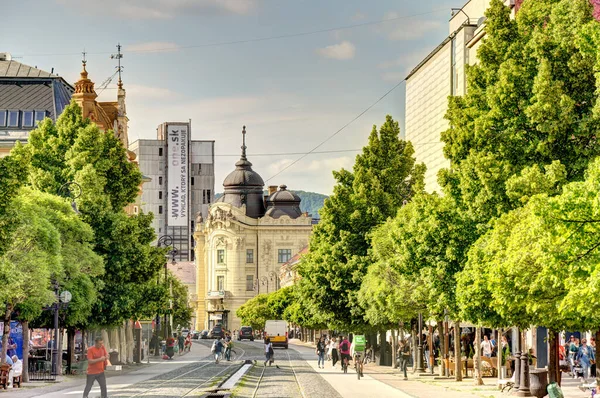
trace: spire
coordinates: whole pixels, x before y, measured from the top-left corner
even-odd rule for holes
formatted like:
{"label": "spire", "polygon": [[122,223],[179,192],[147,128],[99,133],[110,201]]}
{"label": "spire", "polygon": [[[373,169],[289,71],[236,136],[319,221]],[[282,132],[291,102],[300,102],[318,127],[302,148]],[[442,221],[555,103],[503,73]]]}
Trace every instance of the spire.
{"label": "spire", "polygon": [[86,57],[87,52],[86,54],[85,48],[82,52],[82,64],[83,68],[81,74],[80,72],[81,79],[87,79],[88,75],[86,68],[86,62],[87,64]]}
{"label": "spire", "polygon": [[86,53],[85,49],[82,53],[82,66],[83,68],[80,74],[80,80],[75,83],[75,93],[82,94],[89,94],[93,96],[92,100],[96,98],[96,94],[94,88],[94,84],[88,77],[88,73],[86,69],[87,60],[86,59]]}
{"label": "spire", "polygon": [[123,84],[122,82],[121,75],[123,68],[121,65],[121,58],[123,58],[123,54],[121,52],[121,47],[122,47],[119,42],[116,47],[117,47],[117,54],[111,54],[111,59],[117,59],[118,63],[117,69],[118,75],[118,88],[121,89],[123,88]]}
{"label": "spire", "polygon": [[246,153],[246,148],[247,150],[246,143],[246,126],[243,126],[242,134],[243,136],[243,143],[242,148],[241,146],[242,152],[241,159],[243,160],[247,160]]}

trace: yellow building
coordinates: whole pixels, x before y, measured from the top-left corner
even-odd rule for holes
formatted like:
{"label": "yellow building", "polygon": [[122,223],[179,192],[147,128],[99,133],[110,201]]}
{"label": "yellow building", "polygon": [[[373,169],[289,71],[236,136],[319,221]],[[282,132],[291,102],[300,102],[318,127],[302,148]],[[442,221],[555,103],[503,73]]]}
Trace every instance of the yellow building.
{"label": "yellow building", "polygon": [[246,156],[245,127],[241,159],[235,164],[236,168],[224,180],[224,194],[211,206],[206,220],[198,217],[194,234],[197,271],[197,299],[196,330],[209,329],[220,322],[226,330],[238,329],[242,326],[235,314],[240,306],[258,294],[272,292],[279,289],[279,276],[281,265],[289,261],[292,256],[307,246],[313,225],[312,215],[300,211],[300,198],[284,186],[269,186],[268,195],[264,195],[264,182],[260,175],[254,171]]}

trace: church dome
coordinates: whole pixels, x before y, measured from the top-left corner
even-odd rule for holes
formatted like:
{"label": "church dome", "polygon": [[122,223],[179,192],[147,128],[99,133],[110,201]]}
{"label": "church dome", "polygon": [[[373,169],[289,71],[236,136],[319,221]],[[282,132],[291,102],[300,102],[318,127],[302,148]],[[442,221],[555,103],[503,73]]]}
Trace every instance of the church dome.
{"label": "church dome", "polygon": [[235,207],[240,208],[245,205],[246,207],[246,215],[253,218],[257,218],[262,217],[265,213],[265,208],[263,194],[264,181],[260,175],[252,170],[252,163],[247,160],[245,138],[246,132],[245,125],[242,132],[243,136],[242,154],[239,161],[235,163],[236,168],[225,179],[223,183],[224,189],[224,194],[216,202],[228,203]]}
{"label": "church dome", "polygon": [[293,192],[287,190],[287,185],[281,185],[279,190],[271,194],[267,199],[267,206],[266,215],[267,215],[273,218],[278,218],[284,215],[286,215],[293,219],[300,217],[303,214],[300,208],[301,198]]}
{"label": "church dome", "polygon": [[245,153],[242,159],[235,163],[236,169],[227,176],[224,181],[223,184],[224,187],[252,186],[261,187],[261,189],[264,185],[264,182],[261,176],[256,172],[251,169],[252,163],[245,159]]}

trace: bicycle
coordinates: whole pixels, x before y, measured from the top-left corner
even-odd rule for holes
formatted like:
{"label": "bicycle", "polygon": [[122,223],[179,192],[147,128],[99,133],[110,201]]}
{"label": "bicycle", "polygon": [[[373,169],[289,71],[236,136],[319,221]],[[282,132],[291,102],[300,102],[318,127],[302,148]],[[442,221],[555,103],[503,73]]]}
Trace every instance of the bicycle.
{"label": "bicycle", "polygon": [[347,374],[348,364],[348,358],[345,354],[342,360],[342,367],[343,373]]}
{"label": "bicycle", "polygon": [[354,364],[357,375],[358,381],[363,375],[363,362],[361,358],[361,354],[359,353],[355,353],[354,361],[355,365]]}

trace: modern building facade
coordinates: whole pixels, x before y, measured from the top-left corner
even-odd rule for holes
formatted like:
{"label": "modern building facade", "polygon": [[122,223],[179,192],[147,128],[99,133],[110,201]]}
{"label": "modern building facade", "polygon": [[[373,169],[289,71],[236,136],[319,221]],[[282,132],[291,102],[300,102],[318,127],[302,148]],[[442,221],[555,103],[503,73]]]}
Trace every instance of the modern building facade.
{"label": "modern building facade", "polygon": [[[426,190],[430,192],[436,191],[440,192],[437,177],[439,170],[451,166],[443,154],[443,144],[441,140],[441,133],[449,128],[448,122],[444,117],[448,108],[448,96],[465,95],[466,89],[466,66],[477,63],[477,50],[485,35],[485,11],[489,8],[490,0],[470,0],[461,9],[455,9],[449,23],[449,35],[406,76],[405,121],[405,138],[414,144],[416,161],[425,163],[427,167],[425,178]],[[523,1],[516,0],[505,0],[505,3],[513,8],[513,14]]]}
{"label": "modern building facade", "polygon": [[36,127],[37,123],[47,117],[55,121],[69,103],[74,92],[75,88],[61,77],[49,72],[14,61],[9,53],[0,53],[0,156],[6,156],[18,140],[26,144],[30,131]]}
{"label": "modern building facade", "polygon": [[171,246],[178,250],[174,257],[179,261],[193,261],[194,257],[192,235],[195,228],[195,221],[198,216],[207,217],[209,207],[214,200],[214,141],[191,140],[191,122],[166,122],[157,127],[157,139],[142,139],[134,142],[128,147],[136,156],[142,174],[150,180],[145,183],[141,199],[141,209],[146,213],[152,212],[154,216],[153,225],[157,237],[168,236],[172,239]]}
{"label": "modern building facade", "polygon": [[307,245],[312,229],[312,216],[299,210],[301,199],[284,185],[268,187],[268,195],[263,194],[264,182],[260,175],[252,169],[252,163],[246,158],[245,127],[243,131],[244,141],[240,160],[235,164],[236,168],[223,180],[224,194],[210,207],[208,217],[198,217],[194,234],[197,272],[197,302],[196,330],[208,329],[219,323],[227,330],[239,329],[242,325],[236,314],[237,309],[256,295],[275,291],[280,288],[280,267]]}

